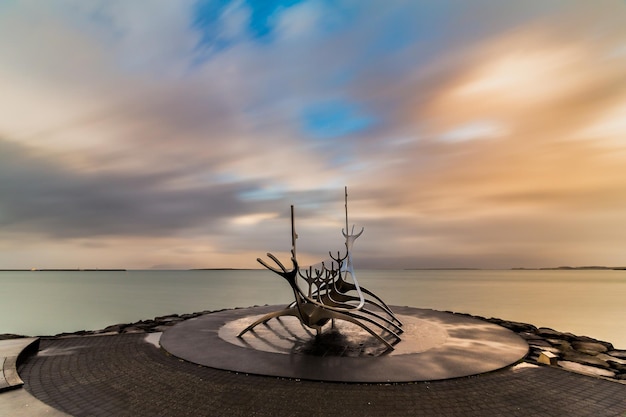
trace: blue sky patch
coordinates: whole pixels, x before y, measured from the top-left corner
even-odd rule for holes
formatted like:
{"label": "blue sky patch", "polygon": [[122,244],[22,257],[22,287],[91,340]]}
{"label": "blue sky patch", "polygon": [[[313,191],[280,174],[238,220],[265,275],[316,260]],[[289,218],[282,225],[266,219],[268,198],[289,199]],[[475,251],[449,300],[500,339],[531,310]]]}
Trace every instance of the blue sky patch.
{"label": "blue sky patch", "polygon": [[373,126],[375,122],[374,118],[360,109],[358,105],[342,100],[332,100],[314,104],[305,108],[302,114],[302,123],[305,133],[314,138],[319,139],[330,139],[347,135],[363,131]]}
{"label": "blue sky patch", "polygon": [[237,11],[246,14],[245,31],[250,38],[260,41],[269,40],[278,13],[305,1],[306,0],[244,0],[239,2],[232,0],[198,0],[193,9],[192,26],[201,32],[199,47],[207,47],[217,50],[223,50],[237,41],[224,35],[221,21],[227,11]]}
{"label": "blue sky patch", "polygon": [[271,32],[276,13],[283,9],[286,9],[303,2],[305,0],[262,0],[264,1],[247,0],[246,3],[251,10],[251,16],[249,26],[250,30],[255,38],[262,38],[270,34]]}

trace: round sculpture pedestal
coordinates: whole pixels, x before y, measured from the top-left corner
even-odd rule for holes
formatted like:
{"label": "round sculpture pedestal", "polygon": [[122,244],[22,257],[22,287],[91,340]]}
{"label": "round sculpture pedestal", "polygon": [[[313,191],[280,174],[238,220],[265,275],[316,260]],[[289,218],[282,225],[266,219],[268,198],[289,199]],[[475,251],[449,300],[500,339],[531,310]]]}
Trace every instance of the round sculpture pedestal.
{"label": "round sculpture pedestal", "polygon": [[263,314],[283,308],[282,306],[265,306],[212,313],[177,324],[162,335],[160,342],[163,348],[179,358],[201,365],[238,372],[292,378],[327,381],[356,382],[402,382],[436,380],[460,377],[492,371],[515,363],[526,355],[528,347],[525,341],[508,329],[480,320],[462,315],[407,307],[390,307],[404,324],[402,338],[393,351],[388,351],[376,339],[353,324],[337,320],[333,329],[329,323],[318,338],[314,331],[305,327],[294,316],[271,320],[265,325],[260,325],[239,339],[238,333]]}

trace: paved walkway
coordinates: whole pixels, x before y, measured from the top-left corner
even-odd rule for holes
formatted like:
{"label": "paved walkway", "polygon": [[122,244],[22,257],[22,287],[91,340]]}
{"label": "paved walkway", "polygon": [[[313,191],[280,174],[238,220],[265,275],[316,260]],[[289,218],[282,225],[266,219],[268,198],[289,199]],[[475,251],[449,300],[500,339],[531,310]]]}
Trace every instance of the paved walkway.
{"label": "paved walkway", "polygon": [[[148,341],[143,333],[122,335],[41,340],[39,355],[28,358],[18,369],[26,390],[45,403],[74,416],[329,416],[626,416],[626,385],[572,373],[559,369],[524,364],[477,376],[432,382],[393,384],[361,384],[327,383],[240,374],[198,366],[175,358]],[[0,393],[0,403],[6,398]]]}

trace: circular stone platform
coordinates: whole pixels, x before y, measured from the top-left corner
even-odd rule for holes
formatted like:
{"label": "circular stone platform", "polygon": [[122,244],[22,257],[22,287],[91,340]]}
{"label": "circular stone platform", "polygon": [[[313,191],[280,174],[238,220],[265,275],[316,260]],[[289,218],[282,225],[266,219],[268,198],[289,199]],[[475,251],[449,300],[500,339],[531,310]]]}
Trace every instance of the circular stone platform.
{"label": "circular stone platform", "polygon": [[245,373],[313,380],[351,382],[404,382],[437,380],[467,376],[496,370],[518,361],[526,355],[529,347],[524,340],[508,329],[468,316],[425,309],[392,306],[392,310],[404,322],[402,339],[390,353],[374,338],[353,324],[337,320],[335,330],[327,324],[321,337],[316,338],[314,331],[303,326],[293,316],[273,319],[238,338],[237,334],[261,315],[281,309],[285,306],[265,306],[251,308],[228,310],[209,314],[182,322],[165,331],[160,340],[161,346],[173,355],[190,362],[215,368]]}

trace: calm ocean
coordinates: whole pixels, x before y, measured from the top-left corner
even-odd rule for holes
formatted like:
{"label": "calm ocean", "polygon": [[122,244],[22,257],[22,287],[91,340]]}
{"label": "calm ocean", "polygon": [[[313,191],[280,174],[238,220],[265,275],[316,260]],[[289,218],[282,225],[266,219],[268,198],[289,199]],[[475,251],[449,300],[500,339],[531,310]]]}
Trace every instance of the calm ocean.
{"label": "calm ocean", "polygon": [[[291,301],[290,287],[279,277],[265,270],[201,271],[133,271],[123,272],[58,272],[48,271],[0,272],[0,333],[13,333],[29,335],[49,335],[65,332],[100,329],[112,324],[132,322],[169,314],[268,304],[283,304]],[[626,349],[626,271],[601,270],[597,271],[423,270],[357,270],[357,278],[362,286],[374,291],[389,304],[446,310],[523,322],[612,342],[616,348]]]}

